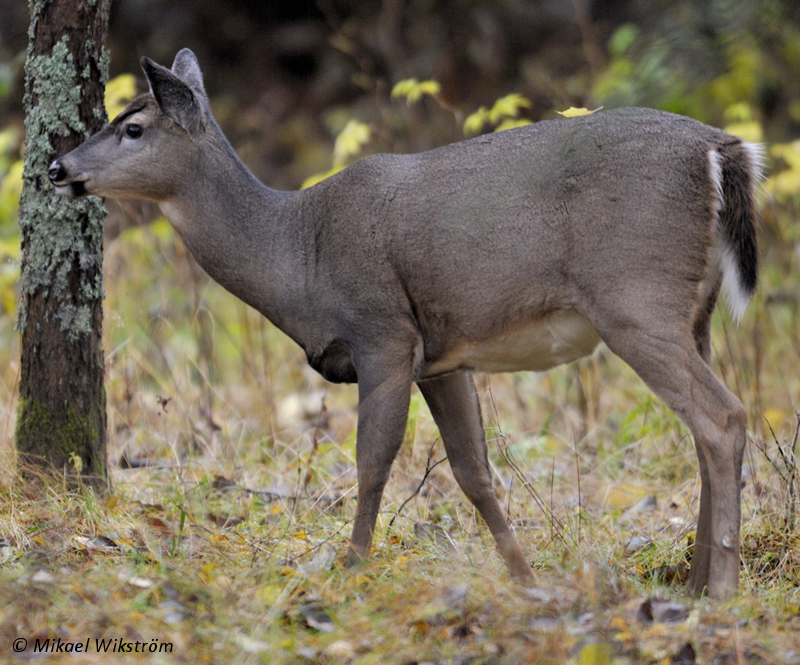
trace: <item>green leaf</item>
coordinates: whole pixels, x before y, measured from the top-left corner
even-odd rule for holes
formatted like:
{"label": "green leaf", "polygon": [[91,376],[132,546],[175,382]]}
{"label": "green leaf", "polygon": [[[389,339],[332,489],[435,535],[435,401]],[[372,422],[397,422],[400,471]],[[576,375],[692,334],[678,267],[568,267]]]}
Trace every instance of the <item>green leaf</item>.
{"label": "green leaf", "polygon": [[626,53],[635,43],[639,35],[639,30],[634,24],[624,24],[615,30],[608,42],[609,51],[613,57],[618,57]]}

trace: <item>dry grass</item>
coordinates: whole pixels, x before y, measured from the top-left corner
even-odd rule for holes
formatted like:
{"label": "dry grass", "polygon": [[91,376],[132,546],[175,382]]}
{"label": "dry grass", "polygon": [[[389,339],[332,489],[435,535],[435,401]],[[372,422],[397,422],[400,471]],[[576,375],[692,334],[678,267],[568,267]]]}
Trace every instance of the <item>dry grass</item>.
{"label": "dry grass", "polygon": [[[715,316],[714,343],[717,371],[749,407],[751,435],[745,470],[742,594],[723,605],[687,597],[678,583],[689,559],[699,488],[693,445],[685,429],[621,362],[604,349],[574,366],[539,375],[478,377],[499,493],[536,571],[539,587],[523,594],[510,582],[488,534],[452,480],[434,425],[419,395],[413,397],[406,443],[397,461],[379,519],[373,562],[350,573],[340,567],[354,509],[355,387],[327,385],[306,368],[301,351],[251,311],[221,291],[195,268],[164,222],[126,232],[108,247],[105,340],[114,495],[106,499],[65,489],[56,477],[42,478],[37,490],[17,480],[12,442],[19,348],[10,317],[0,318],[2,431],[0,481],[0,659],[13,659],[11,644],[16,637],[82,642],[99,638],[174,645],[171,655],[115,654],[118,662],[321,663],[800,663],[800,560],[795,497],[798,481],[792,455],[800,390],[799,331],[795,298],[798,284],[796,257],[770,251],[760,293],[740,329],[729,325],[724,312]],[[80,662],[107,662],[108,654],[89,653]]]}

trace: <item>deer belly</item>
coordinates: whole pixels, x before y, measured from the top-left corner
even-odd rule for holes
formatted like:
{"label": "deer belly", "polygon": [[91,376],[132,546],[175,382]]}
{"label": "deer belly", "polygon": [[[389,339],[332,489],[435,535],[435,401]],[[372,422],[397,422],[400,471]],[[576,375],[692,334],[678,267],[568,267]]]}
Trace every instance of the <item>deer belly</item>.
{"label": "deer belly", "polygon": [[486,372],[544,371],[561,364],[568,363],[592,353],[601,339],[587,319],[576,312],[554,312],[525,326],[505,331],[484,340],[463,342],[425,369],[424,376],[432,376],[462,368]]}

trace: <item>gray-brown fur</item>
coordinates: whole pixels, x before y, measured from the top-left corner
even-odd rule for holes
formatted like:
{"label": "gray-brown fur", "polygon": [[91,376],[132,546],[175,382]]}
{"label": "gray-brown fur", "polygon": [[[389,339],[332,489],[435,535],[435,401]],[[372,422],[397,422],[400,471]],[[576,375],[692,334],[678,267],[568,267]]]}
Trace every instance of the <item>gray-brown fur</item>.
{"label": "gray-brown fur", "polygon": [[[270,319],[303,347],[312,366],[332,381],[358,382],[360,404],[357,442],[358,500],[348,565],[368,555],[383,488],[405,428],[411,383],[417,382],[440,429],[456,479],[487,522],[514,577],[527,583],[533,576],[493,494],[472,370],[544,369],[589,353],[601,338],[687,423],[695,438],[703,483],[691,587],[718,596],[730,595],[738,585],[739,483],[745,434],[745,410],[709,369],[709,321],[722,283],[736,291],[730,298],[740,312],[755,285],[756,255],[753,192],[759,169],[751,154],[737,138],[684,117],[645,109],[624,109],[547,122],[477,138],[416,155],[369,156],[307,191],[279,193],[258,183],[237,158],[211,115],[195,55],[184,49],[170,71],[145,59],[143,66],[153,94],[135,100],[119,119],[51,166],[51,177],[61,193],[153,198],[159,203],[199,262],[215,280]],[[136,139],[127,135],[133,122],[143,129]]]}

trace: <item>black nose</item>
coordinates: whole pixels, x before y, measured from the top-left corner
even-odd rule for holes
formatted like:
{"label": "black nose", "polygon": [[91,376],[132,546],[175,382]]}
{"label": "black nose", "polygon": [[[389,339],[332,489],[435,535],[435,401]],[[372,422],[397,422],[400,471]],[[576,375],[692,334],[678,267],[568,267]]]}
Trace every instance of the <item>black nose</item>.
{"label": "black nose", "polygon": [[62,181],[66,178],[66,172],[62,164],[57,160],[50,165],[48,172],[48,176],[52,183],[56,183]]}

